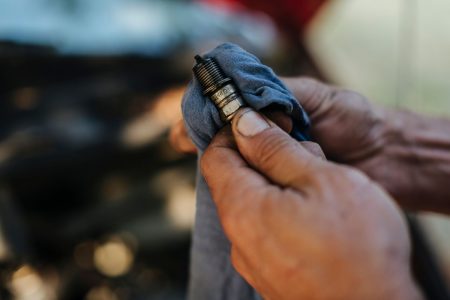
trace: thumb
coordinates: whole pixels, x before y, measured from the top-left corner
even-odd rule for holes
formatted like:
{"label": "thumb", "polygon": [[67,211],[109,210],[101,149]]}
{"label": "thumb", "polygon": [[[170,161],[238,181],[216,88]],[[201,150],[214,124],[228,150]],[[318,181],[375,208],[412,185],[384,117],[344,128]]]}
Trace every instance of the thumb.
{"label": "thumb", "polygon": [[315,121],[320,118],[322,114],[326,112],[333,103],[333,101],[330,101],[334,89],[333,87],[311,78],[303,77],[295,77],[291,78],[283,78],[283,81],[286,85],[292,92],[306,111],[312,120]]}
{"label": "thumb", "polygon": [[300,188],[304,185],[304,181],[311,179],[315,169],[322,166],[324,164],[322,159],[316,157],[295,140],[273,123],[264,118],[262,115],[249,108],[239,110],[237,115],[233,118],[232,127],[234,136],[240,153],[252,167],[264,175],[273,182],[279,185]]}

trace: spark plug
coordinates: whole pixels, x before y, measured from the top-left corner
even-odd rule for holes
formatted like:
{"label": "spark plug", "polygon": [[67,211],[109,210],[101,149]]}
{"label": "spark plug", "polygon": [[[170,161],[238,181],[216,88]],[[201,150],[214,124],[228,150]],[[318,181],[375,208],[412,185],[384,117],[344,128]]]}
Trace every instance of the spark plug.
{"label": "spark plug", "polygon": [[231,78],[227,77],[214,58],[204,58],[199,55],[195,56],[196,63],[193,70],[195,76],[200,83],[204,95],[208,97],[215,105],[219,111],[221,119],[225,122],[230,122],[240,108],[245,106],[244,101],[241,96],[238,89],[233,82]]}

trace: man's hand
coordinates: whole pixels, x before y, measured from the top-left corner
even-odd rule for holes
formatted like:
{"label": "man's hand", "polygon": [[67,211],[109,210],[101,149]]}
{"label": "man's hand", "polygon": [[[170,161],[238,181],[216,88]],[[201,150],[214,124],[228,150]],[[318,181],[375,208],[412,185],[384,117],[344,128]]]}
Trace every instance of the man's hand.
{"label": "man's hand", "polygon": [[[417,210],[432,210],[438,212],[450,213],[448,181],[450,177],[450,121],[421,116],[405,111],[388,110],[375,106],[358,93],[330,86],[308,78],[284,78],[285,82],[310,116],[312,123],[312,137],[322,148],[328,159],[358,168],[388,191],[403,208]],[[185,132],[183,123],[181,121],[171,130],[171,143],[182,152],[195,153],[195,148]],[[285,124],[284,128],[291,128]]]}
{"label": "man's hand", "polygon": [[450,176],[450,120],[420,116],[411,112],[398,110],[387,110],[372,104],[363,96],[355,92],[327,85],[308,78],[285,78],[285,82],[303,106],[311,118],[313,139],[320,145],[329,159],[358,168],[386,189],[400,205],[407,209],[420,210],[431,210],[443,213],[450,213],[450,190],[448,183]]}
{"label": "man's hand", "polygon": [[216,203],[223,227],[232,244],[232,261],[238,272],[267,299],[421,299],[410,276],[409,264],[410,246],[406,226],[397,207],[385,192],[359,171],[331,163],[314,155],[282,130],[253,111],[246,110],[237,115],[233,121],[234,144],[229,128],[219,133],[201,158],[201,168]]}
{"label": "man's hand", "polygon": [[353,164],[370,158],[383,150],[387,142],[386,113],[381,109],[373,105],[363,96],[355,92],[334,87],[309,78],[284,78],[285,83],[296,97],[309,115],[313,125],[311,129],[313,138],[324,150],[329,159],[348,164]]}

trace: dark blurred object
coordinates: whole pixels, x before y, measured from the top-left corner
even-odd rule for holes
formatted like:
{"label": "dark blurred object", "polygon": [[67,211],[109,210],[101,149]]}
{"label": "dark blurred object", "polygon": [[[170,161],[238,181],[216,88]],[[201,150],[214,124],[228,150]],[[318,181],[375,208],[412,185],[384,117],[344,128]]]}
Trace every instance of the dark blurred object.
{"label": "dark blurred object", "polygon": [[326,79],[308,48],[304,43],[302,36],[308,25],[318,13],[320,9],[329,0],[283,0],[279,1],[263,0],[199,0],[201,2],[227,10],[234,12],[249,11],[257,11],[268,15],[275,23],[278,27],[279,31],[285,38],[288,44],[288,48],[293,49],[290,53],[288,62],[282,66],[286,75],[298,75],[300,70],[304,73],[326,82]]}
{"label": "dark blurred object", "polygon": [[294,31],[300,33],[304,31],[309,23],[315,16],[319,10],[328,0],[281,0],[277,1],[265,0],[203,0],[201,1],[215,5],[228,7],[230,9],[238,9],[243,6],[249,9],[266,13],[280,26],[282,30],[291,32]]}
{"label": "dark blurred object", "polygon": [[224,40],[236,42],[266,58],[278,51],[274,26],[268,19],[247,12],[237,15],[182,1],[101,0],[97,1],[18,0],[0,5],[0,299],[112,299],[184,299],[188,273],[190,233],[194,212],[195,157],[178,156],[169,146],[166,136],[168,128],[180,118],[180,100],[184,85],[191,77],[192,56]]}
{"label": "dark blurred object", "polygon": [[[21,45],[22,50],[0,58],[2,83],[0,109],[0,181],[4,192],[0,202],[2,207],[1,227],[10,251],[3,270],[7,273],[3,282],[16,296],[28,290],[21,287],[26,280],[36,281],[34,299],[50,299],[47,291],[55,280],[57,293],[53,299],[82,299],[96,293],[115,295],[121,299],[183,299],[188,267],[189,225],[180,227],[173,215],[171,206],[194,199],[188,192],[193,190],[195,161],[191,158],[181,157],[171,150],[164,135],[169,125],[157,116],[166,116],[160,106],[176,114],[169,99],[158,100],[166,91],[185,82],[185,76],[173,70],[168,58],[156,59],[130,56],[106,57],[59,56],[35,46],[28,47]],[[173,191],[181,193],[182,200],[174,199]],[[94,259],[102,256],[110,258],[96,263]],[[136,135],[136,128],[145,133]]]}
{"label": "dark blurred object", "polygon": [[449,299],[450,294],[445,279],[445,277],[440,267],[436,254],[432,248],[417,217],[411,214],[410,213],[407,217],[412,243],[412,269],[417,280],[420,284],[423,292],[427,299],[440,300],[444,300]]}
{"label": "dark blurred object", "polygon": [[180,48],[185,52],[199,49],[199,44],[223,40],[235,41],[253,49],[252,50],[266,48],[275,38],[272,23],[266,18],[246,12],[232,14],[190,1],[136,0],[72,0],[68,1],[54,0],[16,0],[12,3],[0,3],[0,40],[9,41],[21,44],[30,44],[50,47],[60,54],[85,55],[112,55],[135,54],[157,57],[162,57],[179,52]]}

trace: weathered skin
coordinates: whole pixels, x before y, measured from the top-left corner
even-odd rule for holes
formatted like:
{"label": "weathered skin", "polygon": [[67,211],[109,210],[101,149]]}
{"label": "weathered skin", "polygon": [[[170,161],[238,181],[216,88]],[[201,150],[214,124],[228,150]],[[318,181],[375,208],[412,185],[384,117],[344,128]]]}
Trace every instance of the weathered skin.
{"label": "weathered skin", "polygon": [[[203,156],[201,162],[202,172],[211,190],[224,229],[232,244],[232,261],[238,272],[267,299],[422,299],[411,276],[409,267],[410,243],[404,220],[391,195],[404,208],[450,213],[450,189],[448,185],[450,177],[450,120],[424,117],[406,111],[390,111],[376,107],[357,93],[328,86],[310,79],[284,79],[309,114],[313,123],[312,136],[322,147],[310,142],[299,143],[286,134],[291,128],[290,120],[279,112],[263,112],[267,117],[251,112],[240,112],[233,121],[233,126],[224,128],[215,138]],[[172,131],[171,140],[174,145],[185,152],[196,152],[179,123]],[[338,163],[325,160],[322,150],[328,158]]]}
{"label": "weathered skin", "polygon": [[[354,167],[362,171],[388,191],[403,208],[415,210],[429,210],[442,213],[450,213],[450,190],[447,183],[450,177],[450,119],[430,118],[406,111],[384,109],[373,105],[364,97],[358,93],[333,87],[308,78],[285,78],[284,82],[291,90],[308,113],[312,122],[312,134],[314,139],[321,147],[328,159]],[[195,153],[196,149],[187,135],[181,119],[171,130],[171,141],[176,150],[186,153]],[[278,112],[266,112],[264,113],[287,131],[291,130],[290,120]]]}
{"label": "weathered skin", "polygon": [[332,163],[314,155],[274,124],[266,130],[246,138],[237,124],[246,123],[245,117],[255,113],[250,112],[233,120],[233,135],[236,145],[227,130],[217,135],[201,159],[201,168],[218,209],[219,217],[232,246],[232,262],[238,272],[267,299],[421,299],[420,295],[411,277],[409,268],[410,244],[406,225],[399,210],[392,199],[383,190],[360,171]]}

